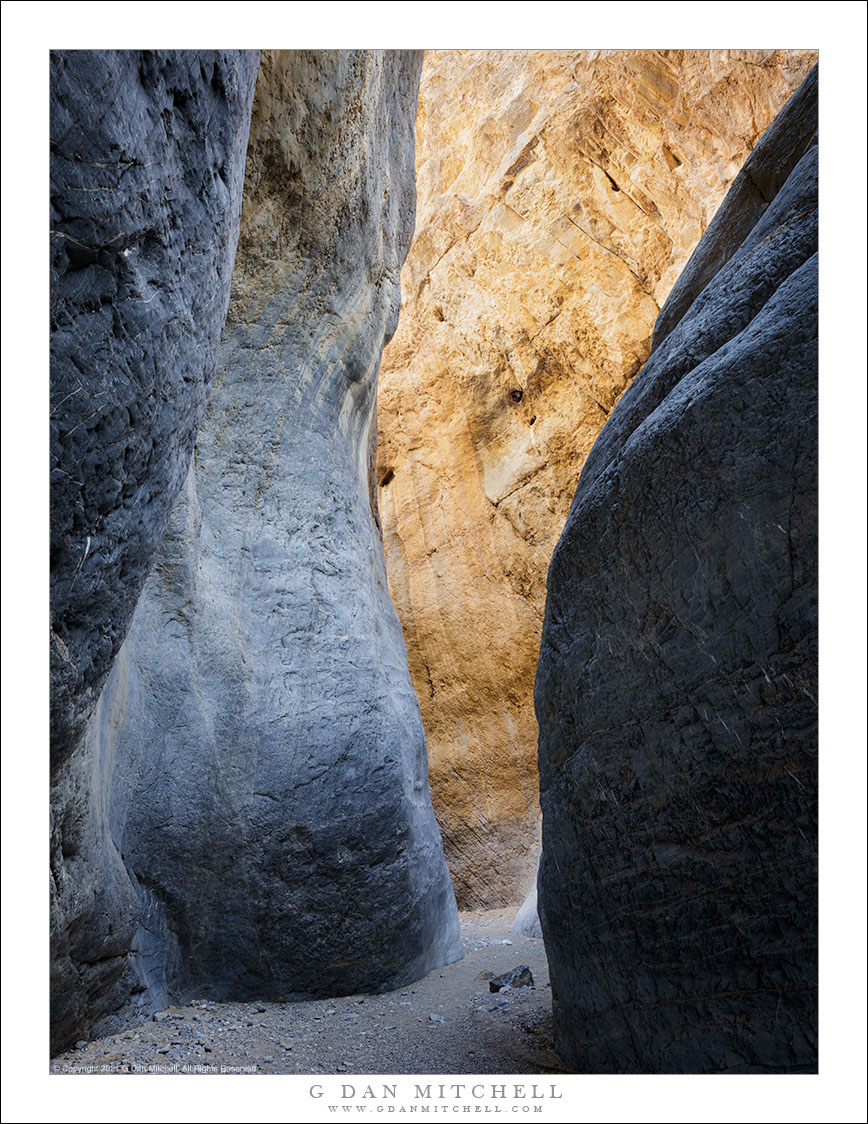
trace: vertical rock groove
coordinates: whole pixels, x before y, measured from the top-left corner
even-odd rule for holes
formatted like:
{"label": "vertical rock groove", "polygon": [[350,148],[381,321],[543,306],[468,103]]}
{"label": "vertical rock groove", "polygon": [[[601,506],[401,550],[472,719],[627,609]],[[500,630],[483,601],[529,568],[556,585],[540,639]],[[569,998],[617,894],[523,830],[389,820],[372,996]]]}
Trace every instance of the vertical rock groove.
{"label": "vertical rock groove", "polygon": [[[69,52],[54,58],[54,381],[58,487],[53,498],[55,649],[65,666],[55,682],[58,759],[52,794],[52,1037],[55,1050],[76,1037],[108,1032],[140,1011],[190,993],[284,998],[395,987],[461,955],[456,907],[430,802],[425,739],[399,623],[388,593],[376,505],[376,383],[382,346],[396,329],[400,270],[413,229],[415,197],[412,136],[421,56],[405,51],[266,52],[252,95],[258,52]],[[228,314],[219,351],[238,227],[245,148],[244,204]],[[198,437],[196,431],[216,364],[218,371]]]}

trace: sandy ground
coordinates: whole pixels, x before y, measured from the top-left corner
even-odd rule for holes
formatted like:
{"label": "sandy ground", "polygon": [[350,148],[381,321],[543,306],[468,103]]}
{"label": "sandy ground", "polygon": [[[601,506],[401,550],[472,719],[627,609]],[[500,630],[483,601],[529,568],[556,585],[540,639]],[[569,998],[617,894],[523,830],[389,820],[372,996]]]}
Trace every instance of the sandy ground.
{"label": "sandy ground", "polygon": [[[77,1046],[52,1060],[51,1073],[115,1073],[410,1074],[541,1074],[566,1072],[553,1049],[549,974],[542,940],[518,936],[511,931],[514,909],[460,915],[465,958],[399,991],[300,1003],[220,1003],[200,1000],[156,1014],[152,1020],[122,1033]],[[529,965],[535,984],[492,993],[487,979],[521,965]]]}

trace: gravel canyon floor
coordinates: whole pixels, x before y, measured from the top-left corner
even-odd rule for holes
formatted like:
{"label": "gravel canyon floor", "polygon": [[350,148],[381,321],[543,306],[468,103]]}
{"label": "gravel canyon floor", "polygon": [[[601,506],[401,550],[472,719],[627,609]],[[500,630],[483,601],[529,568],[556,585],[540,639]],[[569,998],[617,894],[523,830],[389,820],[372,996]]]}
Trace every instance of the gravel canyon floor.
{"label": "gravel canyon floor", "polygon": [[[262,1002],[228,1003],[196,1001],[158,1013],[153,1020],[110,1037],[80,1045],[54,1058],[51,1073],[259,1073],[263,1074],[496,1073],[541,1074],[567,1072],[553,1049],[549,976],[543,940],[516,935],[511,929],[515,908],[460,914],[465,959],[432,972],[406,989],[377,995],[358,995],[307,1002],[270,1003]],[[535,986],[514,987],[492,994],[488,980],[523,964],[531,969]]]}

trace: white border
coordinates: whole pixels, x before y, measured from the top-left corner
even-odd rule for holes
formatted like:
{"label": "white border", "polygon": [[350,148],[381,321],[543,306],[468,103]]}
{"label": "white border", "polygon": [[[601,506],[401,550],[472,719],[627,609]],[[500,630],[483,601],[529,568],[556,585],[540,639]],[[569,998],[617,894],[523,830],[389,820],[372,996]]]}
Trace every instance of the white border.
{"label": "white border", "polygon": [[525,5],[485,3],[38,3],[5,1],[2,6],[3,36],[3,565],[5,611],[3,644],[4,826],[4,1071],[7,1121],[316,1120],[331,1115],[307,1094],[314,1077],[224,1078],[219,1083],[155,1077],[118,1080],[90,1077],[69,1081],[47,1077],[47,888],[45,880],[47,757],[47,657],[44,636],[48,605],[47,320],[48,49],[54,47],[409,47],[548,48],[586,44],[631,48],[712,46],[820,48],[821,80],[821,1073],[819,1077],[574,1077],[554,1079],[568,1097],[546,1109],[545,1121],[863,1121],[865,1063],[865,352],[865,7],[864,3],[538,3]]}

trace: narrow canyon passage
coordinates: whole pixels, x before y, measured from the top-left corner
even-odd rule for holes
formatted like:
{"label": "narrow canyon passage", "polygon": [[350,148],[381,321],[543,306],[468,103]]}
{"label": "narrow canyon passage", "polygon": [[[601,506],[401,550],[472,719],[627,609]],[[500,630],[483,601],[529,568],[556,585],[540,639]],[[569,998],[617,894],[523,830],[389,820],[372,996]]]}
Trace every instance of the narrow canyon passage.
{"label": "narrow canyon passage", "polygon": [[[51,792],[52,1072],[467,1073],[811,1071],[816,1062],[816,71],[813,51],[452,51],[291,51],[53,53],[54,197],[53,650],[56,751]],[[164,169],[158,197],[125,195],[126,171],[152,165]],[[199,321],[201,339],[173,365],[183,318]],[[90,96],[95,88],[119,92],[109,111]]]}
{"label": "narrow canyon passage", "polygon": [[[179,1073],[390,1074],[413,1073],[444,1074],[541,1074],[566,1072],[553,1048],[550,986],[543,940],[517,936],[512,930],[513,909],[460,914],[464,959],[435,971],[405,988],[378,995],[356,995],[298,1003],[196,1001],[159,1012],[150,1020],[110,1036],[65,1051],[52,1060],[53,1073]],[[492,992],[489,980],[522,965],[530,968],[534,984]]]}

